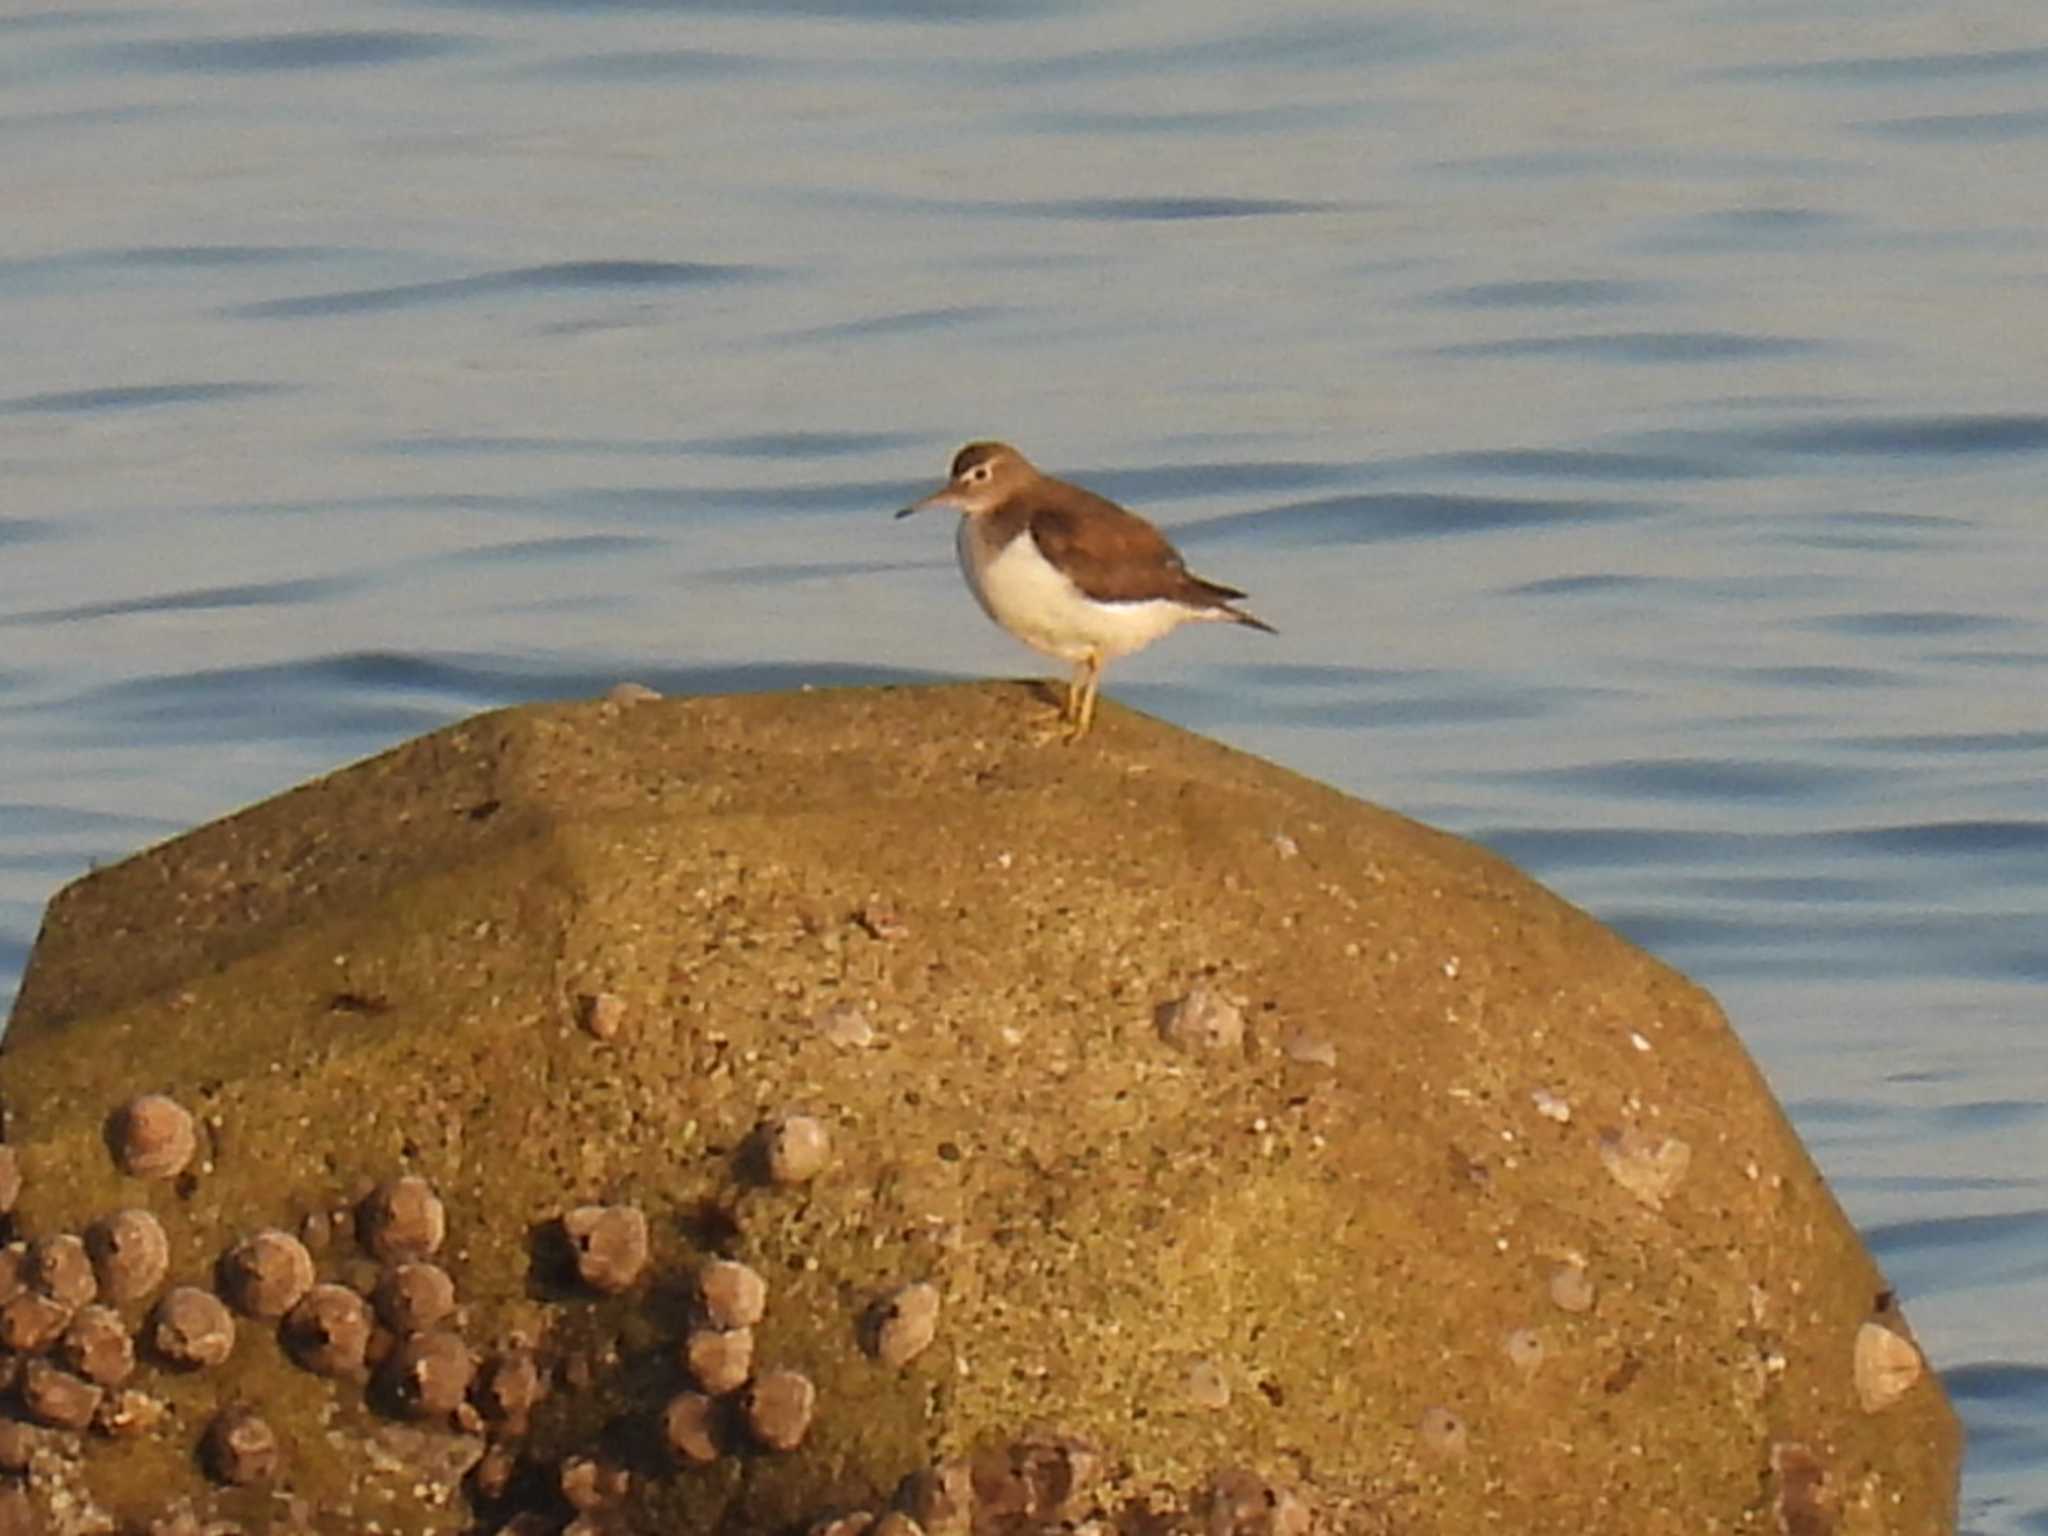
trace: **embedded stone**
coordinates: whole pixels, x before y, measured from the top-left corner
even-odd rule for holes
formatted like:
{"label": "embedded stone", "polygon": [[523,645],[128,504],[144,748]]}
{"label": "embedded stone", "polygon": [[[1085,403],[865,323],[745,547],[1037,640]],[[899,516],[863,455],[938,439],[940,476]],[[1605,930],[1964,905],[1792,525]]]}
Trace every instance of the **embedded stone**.
{"label": "embedded stone", "polygon": [[146,1335],[150,1349],[165,1362],[180,1368],[197,1369],[220,1365],[231,1355],[235,1340],[235,1322],[228,1308],[212,1293],[193,1286],[178,1286],[165,1293],[151,1313]]}
{"label": "embedded stone", "polygon": [[223,1256],[217,1271],[220,1293],[243,1315],[271,1322],[284,1316],[315,1283],[315,1271],[311,1253],[296,1237],[276,1229],[264,1229],[240,1241]]}
{"label": "embedded stone", "polygon": [[767,1283],[758,1271],[745,1264],[729,1260],[716,1260],[704,1266],[698,1274],[698,1297],[703,1316],[713,1328],[727,1330],[752,1328],[766,1315]]}
{"label": "embedded stone", "polygon": [[805,1375],[792,1370],[777,1370],[764,1373],[746,1390],[742,1406],[746,1425],[756,1442],[768,1450],[788,1453],[802,1444],[814,1416],[817,1395],[815,1386]]}
{"label": "embedded stone", "polygon": [[562,1216],[561,1227],[570,1244],[578,1276],[584,1285],[604,1295],[624,1292],[639,1280],[649,1260],[649,1230],[644,1212],[632,1205],[592,1206],[576,1207]]}
{"label": "embedded stone", "polygon": [[169,1262],[169,1242],[161,1223],[151,1212],[137,1208],[119,1210],[91,1224],[84,1233],[84,1245],[93,1265],[100,1294],[107,1302],[118,1304],[138,1300],[153,1292],[166,1276]]}
{"label": "embedded stone", "polygon": [[405,1176],[382,1183],[360,1203],[357,1213],[358,1242],[377,1260],[389,1264],[429,1258],[439,1249],[446,1235],[445,1207],[426,1180],[415,1176]]}
{"label": "embedded stone", "polygon": [[392,1331],[402,1334],[430,1328],[444,1321],[455,1309],[454,1281],[442,1268],[426,1262],[408,1262],[384,1270],[372,1298],[379,1316]]}
{"label": "embedded stone", "polygon": [[409,1416],[420,1419],[441,1418],[453,1412],[465,1399],[476,1371],[470,1349],[458,1334],[441,1329],[411,1334],[401,1340],[381,1368],[382,1379],[396,1406]]}
{"label": "embedded stone", "polygon": [[283,1451],[274,1429],[250,1407],[236,1406],[224,1410],[211,1421],[201,1440],[201,1456],[209,1474],[216,1480],[230,1486],[242,1487],[272,1480],[278,1473]]}
{"label": "embedded stone", "polygon": [[23,1406],[36,1421],[55,1428],[81,1430],[90,1424],[103,1395],[102,1388],[40,1358],[26,1361],[18,1389]]}
{"label": "embedded stone", "polygon": [[576,1014],[579,1023],[584,1030],[598,1040],[607,1041],[614,1039],[622,1029],[628,1010],[625,999],[613,993],[582,994],[577,1000]]}
{"label": "embedded stone", "polygon": [[134,1098],[115,1112],[108,1125],[108,1142],[118,1166],[131,1176],[153,1179],[170,1179],[185,1171],[197,1149],[197,1128],[193,1115],[175,1100],[159,1093]]}
{"label": "embedded stone", "polygon": [[1243,1042],[1245,1026],[1241,1009],[1232,1001],[1206,983],[1197,983],[1182,997],[1161,1005],[1155,1012],[1155,1027],[1165,1043],[1188,1054],[1240,1049]]}
{"label": "embedded stone", "polygon": [[38,1292],[30,1291],[17,1296],[0,1309],[0,1347],[23,1354],[37,1353],[48,1347],[59,1337],[71,1318],[71,1309],[59,1302]]}
{"label": "embedded stone", "polygon": [[103,1387],[117,1386],[131,1374],[136,1363],[133,1339],[118,1313],[109,1308],[95,1305],[82,1308],[71,1320],[57,1344],[57,1358],[74,1373]]}
{"label": "embedded stone", "polygon": [[685,1367],[702,1390],[714,1396],[724,1395],[744,1385],[751,1372],[754,1349],[754,1334],[750,1328],[724,1329],[701,1327],[693,1330],[686,1336],[683,1353]]}
{"label": "embedded stone", "polygon": [[13,1212],[23,1186],[17,1149],[11,1145],[0,1142],[0,1216]]}
{"label": "embedded stone", "polygon": [[941,1295],[936,1287],[924,1281],[904,1286],[878,1304],[870,1320],[869,1342],[872,1355],[885,1366],[901,1368],[922,1353],[935,1339],[941,1308]]}
{"label": "embedded stone", "polygon": [[721,1452],[720,1415],[719,1405],[711,1398],[699,1392],[684,1392],[673,1397],[666,1406],[663,1416],[663,1439],[671,1453],[680,1461],[695,1464],[707,1464],[717,1460]]}
{"label": "embedded stone", "polygon": [[764,1123],[757,1131],[763,1169],[769,1182],[781,1185],[805,1183],[816,1177],[831,1161],[831,1139],[828,1127],[816,1117],[799,1114],[778,1116]]}
{"label": "embedded stone", "polygon": [[93,1301],[97,1295],[98,1283],[90,1257],[82,1240],[72,1234],[57,1234],[32,1241],[28,1251],[28,1280],[32,1287],[68,1309],[75,1309]]}
{"label": "embedded stone", "polygon": [[373,1321],[369,1306],[357,1292],[345,1286],[327,1283],[313,1285],[283,1318],[280,1335],[288,1351],[302,1367],[318,1374],[341,1377],[358,1377],[365,1371]]}

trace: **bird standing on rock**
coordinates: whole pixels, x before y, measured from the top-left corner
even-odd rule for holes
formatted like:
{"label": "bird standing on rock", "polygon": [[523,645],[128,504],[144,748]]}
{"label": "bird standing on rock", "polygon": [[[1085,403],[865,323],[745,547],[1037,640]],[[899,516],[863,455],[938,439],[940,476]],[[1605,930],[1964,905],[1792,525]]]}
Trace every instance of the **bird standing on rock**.
{"label": "bird standing on rock", "polygon": [[945,487],[897,513],[899,518],[934,507],[960,512],[956,551],[968,585],[989,617],[1024,644],[1075,665],[1059,719],[1066,740],[1077,740],[1091,727],[1102,668],[1109,659],[1137,651],[1187,621],[1229,621],[1272,634],[1274,629],[1232,604],[1247,594],[1191,574],[1179,554],[1152,524],[1119,505],[1079,486],[1044,475],[1021,452],[1001,442],[970,442],[957,453]]}

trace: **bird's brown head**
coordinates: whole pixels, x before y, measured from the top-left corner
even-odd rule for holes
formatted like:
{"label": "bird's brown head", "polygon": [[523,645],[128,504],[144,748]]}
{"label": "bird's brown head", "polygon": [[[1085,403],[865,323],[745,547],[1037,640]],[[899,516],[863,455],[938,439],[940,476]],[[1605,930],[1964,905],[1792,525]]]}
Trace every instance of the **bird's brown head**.
{"label": "bird's brown head", "polygon": [[1017,450],[1001,442],[983,441],[966,444],[953,459],[948,483],[943,488],[897,513],[898,518],[931,508],[948,508],[970,517],[986,514],[1007,500],[1014,492],[1037,477],[1037,469]]}

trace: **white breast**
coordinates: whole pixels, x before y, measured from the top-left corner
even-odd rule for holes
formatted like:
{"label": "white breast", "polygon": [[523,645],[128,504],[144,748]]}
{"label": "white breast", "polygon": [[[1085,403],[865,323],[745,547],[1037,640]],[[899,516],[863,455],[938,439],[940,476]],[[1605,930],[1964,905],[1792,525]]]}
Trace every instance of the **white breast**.
{"label": "white breast", "polygon": [[1005,546],[991,548],[981,537],[982,526],[975,517],[962,517],[957,536],[957,550],[964,575],[982,608],[996,623],[1033,649],[1072,662],[1094,655],[1105,659],[1135,652],[1186,621],[1207,616],[1200,611],[1164,600],[1098,604],[1087,599],[1067,576],[1045,559],[1027,530]]}

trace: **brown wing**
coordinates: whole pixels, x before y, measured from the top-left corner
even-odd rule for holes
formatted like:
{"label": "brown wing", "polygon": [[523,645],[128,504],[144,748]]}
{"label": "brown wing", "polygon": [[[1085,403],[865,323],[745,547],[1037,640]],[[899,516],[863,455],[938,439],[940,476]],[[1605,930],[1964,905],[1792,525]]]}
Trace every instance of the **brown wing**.
{"label": "brown wing", "polygon": [[1042,555],[1062,568],[1085,595],[1098,601],[1127,603],[1164,598],[1196,607],[1215,607],[1244,594],[1189,574],[1180,555],[1151,524],[1108,500],[1069,483],[1047,480],[1034,489],[1024,506],[1004,509],[997,516],[1015,516],[1027,526]]}

